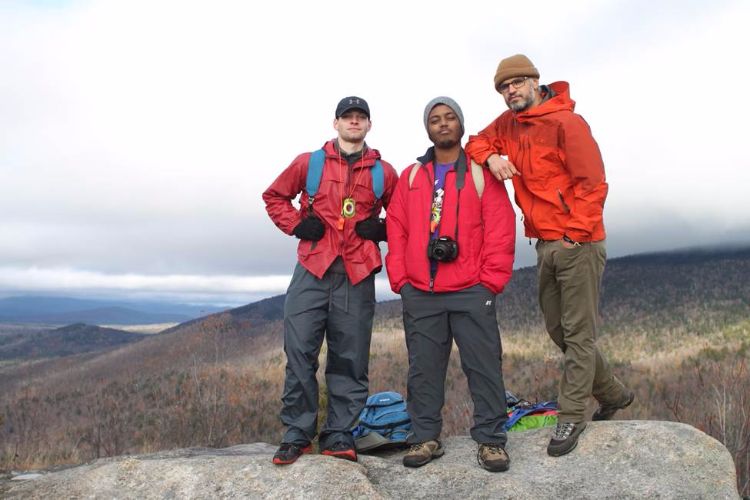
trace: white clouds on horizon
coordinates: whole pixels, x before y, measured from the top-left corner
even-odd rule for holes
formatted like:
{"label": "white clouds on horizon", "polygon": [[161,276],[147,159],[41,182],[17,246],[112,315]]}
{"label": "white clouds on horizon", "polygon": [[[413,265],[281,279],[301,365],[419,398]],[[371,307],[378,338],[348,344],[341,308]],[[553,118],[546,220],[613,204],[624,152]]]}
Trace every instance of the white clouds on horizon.
{"label": "white clouds on horizon", "polygon": [[[223,275],[175,275],[109,274],[71,269],[56,269],[0,267],[0,294],[9,296],[17,294],[40,293],[105,295],[139,297],[152,297],[190,302],[202,302],[238,305],[285,293],[292,275],[241,276]],[[376,279],[376,293],[380,301],[396,297],[390,290],[385,276],[381,273]]]}
{"label": "white clouds on horizon", "polygon": [[0,289],[7,295],[15,293],[43,292],[108,294],[114,292],[125,294],[139,294],[147,296],[173,297],[185,299],[189,298],[219,302],[242,303],[244,297],[270,296],[285,293],[290,277],[289,275],[275,275],[259,277],[220,275],[203,276],[199,275],[168,275],[110,274],[72,269],[56,269],[0,267]]}

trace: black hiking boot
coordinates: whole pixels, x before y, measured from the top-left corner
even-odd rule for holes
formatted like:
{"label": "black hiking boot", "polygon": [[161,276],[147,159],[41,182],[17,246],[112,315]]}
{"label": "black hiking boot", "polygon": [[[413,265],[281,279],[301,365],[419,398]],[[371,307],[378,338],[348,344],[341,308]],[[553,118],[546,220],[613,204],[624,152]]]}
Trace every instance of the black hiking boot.
{"label": "black hiking boot", "polygon": [[558,457],[566,454],[570,452],[577,446],[579,436],[586,427],[586,422],[574,423],[562,423],[558,422],[554,433],[548,445],[547,450],[549,456]]}
{"label": "black hiking boot", "polygon": [[616,412],[629,406],[634,400],[635,395],[633,391],[626,390],[624,397],[621,401],[614,403],[602,403],[597,409],[592,416],[592,421],[603,421],[612,419],[612,418]]}
{"label": "black hiking boot", "polygon": [[337,458],[340,458],[355,462],[357,462],[357,454],[354,446],[340,441],[335,443],[331,446],[322,450],[321,452],[323,455],[330,456]]}
{"label": "black hiking boot", "polygon": [[308,453],[312,453],[313,449],[311,444],[307,442],[307,445],[298,445],[290,443],[282,443],[272,458],[273,463],[277,465],[286,465],[294,462],[303,454]]}

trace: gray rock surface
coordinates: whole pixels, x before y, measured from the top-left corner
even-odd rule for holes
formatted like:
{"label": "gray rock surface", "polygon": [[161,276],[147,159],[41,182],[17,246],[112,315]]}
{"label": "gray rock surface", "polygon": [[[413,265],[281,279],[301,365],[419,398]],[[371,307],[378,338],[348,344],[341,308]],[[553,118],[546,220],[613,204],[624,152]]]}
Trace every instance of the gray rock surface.
{"label": "gray rock surface", "polygon": [[573,453],[559,458],[548,457],[545,452],[551,429],[538,429],[510,434],[507,448],[512,460],[510,472],[492,474],[480,468],[476,460],[476,445],[468,436],[445,439],[445,456],[419,469],[406,469],[401,464],[402,451],[391,451],[373,455],[360,455],[359,464],[319,455],[306,455],[290,466],[274,466],[270,461],[276,445],[258,443],[221,449],[184,449],[147,455],[110,458],[24,480],[3,480],[0,484],[0,498],[97,498],[120,499],[211,498],[292,498],[307,499],[330,498],[463,498],[521,499],[584,498],[738,499],[735,471],[731,455],[721,443],[688,425],[671,422],[641,421],[590,422]]}

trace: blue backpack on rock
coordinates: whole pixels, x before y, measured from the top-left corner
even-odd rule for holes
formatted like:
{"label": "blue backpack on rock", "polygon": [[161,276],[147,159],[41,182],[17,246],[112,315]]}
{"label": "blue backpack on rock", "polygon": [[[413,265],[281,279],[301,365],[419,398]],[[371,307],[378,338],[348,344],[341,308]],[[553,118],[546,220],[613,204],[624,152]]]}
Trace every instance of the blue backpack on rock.
{"label": "blue backpack on rock", "polygon": [[387,445],[402,445],[406,443],[406,438],[411,428],[410,418],[406,410],[406,403],[403,397],[397,392],[386,391],[374,394],[368,397],[366,404],[360,415],[358,424],[352,431],[357,451],[364,451]]}

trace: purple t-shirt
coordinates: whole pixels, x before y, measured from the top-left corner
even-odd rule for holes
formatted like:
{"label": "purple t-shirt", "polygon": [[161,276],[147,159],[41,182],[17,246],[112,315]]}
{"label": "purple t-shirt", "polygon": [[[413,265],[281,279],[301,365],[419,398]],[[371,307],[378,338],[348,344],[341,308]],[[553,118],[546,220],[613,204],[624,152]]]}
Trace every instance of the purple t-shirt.
{"label": "purple t-shirt", "polygon": [[434,173],[434,178],[433,199],[431,211],[430,230],[432,239],[436,239],[439,234],[439,226],[442,215],[442,211],[445,194],[445,185],[446,173],[454,169],[454,163],[449,163],[445,164],[433,163]]}

